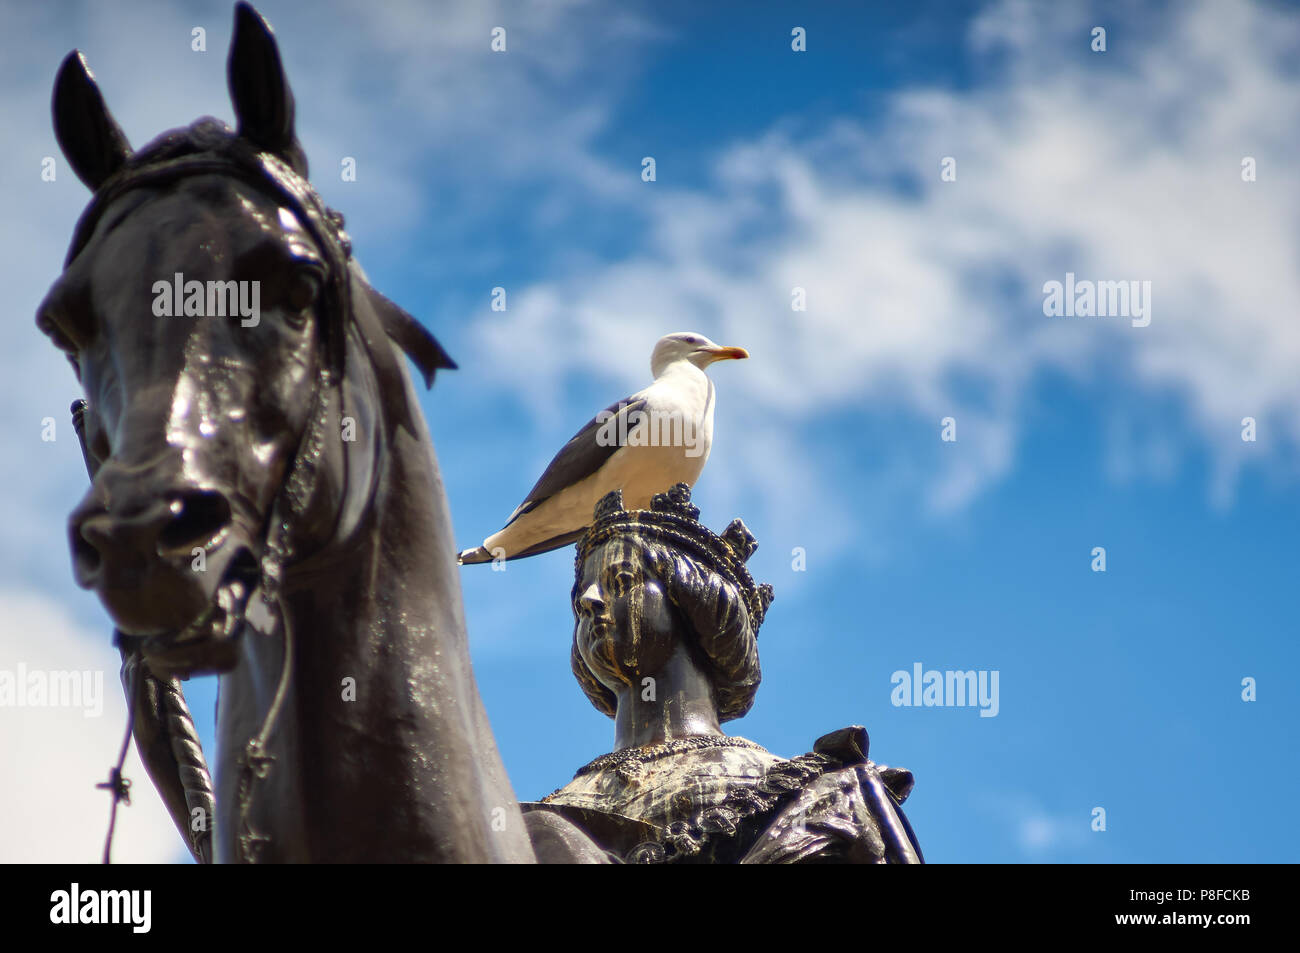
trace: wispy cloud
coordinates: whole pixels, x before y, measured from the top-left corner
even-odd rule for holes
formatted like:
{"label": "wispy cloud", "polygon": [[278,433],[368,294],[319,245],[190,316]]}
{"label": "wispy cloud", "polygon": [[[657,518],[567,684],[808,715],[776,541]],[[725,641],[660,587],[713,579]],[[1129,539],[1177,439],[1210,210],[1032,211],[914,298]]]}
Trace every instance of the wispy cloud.
{"label": "wispy cloud", "polygon": [[[624,388],[643,384],[645,353],[656,334],[690,326],[749,347],[755,358],[720,381],[719,438],[705,481],[767,482],[765,513],[777,518],[790,501],[788,468],[753,468],[751,457],[804,457],[808,492],[827,500],[822,528],[851,501],[830,454],[805,437],[826,414],[905,417],[934,438],[875,457],[924,477],[895,487],[922,507],[941,514],[963,507],[1011,471],[1035,388],[1048,374],[1089,387],[1101,406],[1173,399],[1173,416],[1217,467],[1220,496],[1246,460],[1294,470],[1300,441],[1299,403],[1300,279],[1293,263],[1300,259],[1300,184],[1287,172],[1300,141],[1293,125],[1277,121],[1300,107],[1300,80],[1288,66],[1300,41],[1296,21],[1264,5],[1181,4],[1145,21],[1111,23],[1110,53],[1088,51],[1090,19],[1082,10],[1004,2],[974,23],[968,41],[985,59],[989,76],[969,89],[910,88],[894,94],[882,123],[845,116],[818,125],[793,119],[718,156],[708,185],[636,184],[655,191],[644,247],[627,258],[519,290],[508,313],[480,323],[478,343],[498,387],[529,393],[601,367]],[[1041,286],[1069,272],[1094,280],[1150,280],[1154,320],[1143,329],[1122,318],[1046,318]],[[1238,437],[1241,417],[1256,416],[1266,434],[1253,448]],[[957,418],[958,443],[939,443],[940,417]],[[940,181],[940,161],[956,158],[957,181]],[[807,289],[807,312],[790,310],[795,286]],[[1259,181],[1241,180],[1244,156],[1255,159]],[[883,514],[898,501],[876,500]]]}
{"label": "wispy cloud", "polygon": [[[98,863],[109,818],[110,795],[94,786],[106,780],[120,748],[127,715],[119,682],[117,654],[105,636],[86,632],[58,604],[42,596],[0,588],[0,672],[16,673],[95,672],[102,680],[102,714],[86,718],[83,708],[25,704],[41,698],[21,691],[15,697],[20,704],[0,705],[0,747],[6,762],[5,784],[0,787],[0,813],[5,819],[4,836],[0,838],[0,863]],[[132,747],[124,773],[132,782],[130,806],[119,807],[113,857],[115,862],[168,862],[185,856],[185,848]]]}
{"label": "wispy cloud", "polygon": [[1090,810],[1052,810],[1044,806],[1040,798],[1028,791],[985,792],[974,799],[980,813],[992,819],[997,828],[1004,832],[1024,860],[1031,862],[1076,861],[1086,856],[1091,843],[1089,838],[1104,838],[1107,834],[1091,830],[1092,815]]}

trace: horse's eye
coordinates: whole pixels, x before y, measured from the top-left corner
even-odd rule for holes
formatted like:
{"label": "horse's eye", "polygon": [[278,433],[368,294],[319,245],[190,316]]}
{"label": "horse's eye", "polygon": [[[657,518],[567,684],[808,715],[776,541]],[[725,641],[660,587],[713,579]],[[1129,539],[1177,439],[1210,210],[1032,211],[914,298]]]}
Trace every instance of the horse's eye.
{"label": "horse's eye", "polygon": [[321,290],[322,280],[318,272],[313,269],[298,269],[291,280],[288,288],[287,305],[292,312],[302,312],[315,303]]}

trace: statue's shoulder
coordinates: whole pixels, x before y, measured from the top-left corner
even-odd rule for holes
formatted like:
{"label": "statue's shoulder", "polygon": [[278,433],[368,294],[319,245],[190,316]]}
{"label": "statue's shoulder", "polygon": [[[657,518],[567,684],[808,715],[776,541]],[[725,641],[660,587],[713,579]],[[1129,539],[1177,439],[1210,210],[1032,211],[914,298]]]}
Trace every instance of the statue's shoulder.
{"label": "statue's shoulder", "polygon": [[608,853],[634,863],[920,862],[920,853],[900,806],[912,790],[911,772],[874,763],[868,758],[868,736],[863,726],[849,726],[818,738],[810,752],[787,760],[740,737],[672,750],[632,750],[601,757],[582,769],[571,783],[528,809],[557,812],[590,833]]}
{"label": "statue's shoulder", "polygon": [[787,761],[748,739],[734,737],[714,737],[617,751],[601,756],[579,769],[572,781],[539,801],[521,805],[525,812],[545,811],[562,816],[582,829],[607,852],[620,858],[629,856],[638,863],[646,852],[632,850],[646,844],[679,843],[685,851],[699,839],[698,821],[705,817],[726,816],[728,812],[717,811],[738,791],[758,784],[771,766]]}
{"label": "statue's shoulder", "polygon": [[863,726],[849,726],[818,738],[810,753],[790,762],[806,762],[815,770],[769,816],[766,827],[739,863],[762,863],[845,862],[852,863],[923,863],[921,851],[901,806],[911,792],[914,782],[911,771],[874,763],[869,757],[869,738]]}
{"label": "statue's shoulder", "polygon": [[908,769],[875,763],[869,759],[869,736],[864,726],[852,725],[824,735],[813,744],[813,752],[824,755],[838,762],[841,766],[864,770],[867,775],[877,778],[899,806],[906,800],[914,787],[914,777]]}

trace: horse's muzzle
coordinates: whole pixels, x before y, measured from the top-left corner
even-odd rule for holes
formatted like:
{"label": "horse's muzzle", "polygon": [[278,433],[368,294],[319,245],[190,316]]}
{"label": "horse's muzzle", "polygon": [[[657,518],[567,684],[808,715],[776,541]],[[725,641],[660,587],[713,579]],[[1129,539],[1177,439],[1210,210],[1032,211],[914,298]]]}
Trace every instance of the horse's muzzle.
{"label": "horse's muzzle", "polygon": [[149,636],[130,636],[118,631],[116,635],[119,646],[128,651],[139,651],[153,673],[162,677],[220,673],[233,669],[238,662],[237,637],[241,634],[249,601],[253,597],[258,577],[258,561],[247,548],[241,548],[237,556],[230,561],[212,597],[201,613],[182,629]]}
{"label": "horse's muzzle", "polygon": [[101,472],[90,492],[69,518],[69,533],[74,575],[78,585],[96,592],[115,623],[122,648],[142,650],[156,674],[224,670],[234,665],[233,642],[257,576],[257,560],[224,494],[212,489],[172,486],[146,491],[111,472]]}

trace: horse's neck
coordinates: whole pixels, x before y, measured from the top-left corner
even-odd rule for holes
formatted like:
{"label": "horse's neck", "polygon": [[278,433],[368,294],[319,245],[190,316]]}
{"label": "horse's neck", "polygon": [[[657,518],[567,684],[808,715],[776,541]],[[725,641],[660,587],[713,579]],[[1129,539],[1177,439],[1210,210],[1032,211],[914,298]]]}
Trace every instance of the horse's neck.
{"label": "horse's neck", "polygon": [[[374,500],[343,559],[327,559],[304,579],[287,573],[284,602],[294,643],[290,692],[271,739],[272,771],[254,786],[252,826],[270,836],[269,859],[324,861],[368,858],[464,861],[522,860],[532,856],[519,812],[486,719],[470,667],[448,513],[436,463],[417,409],[418,436],[398,429],[380,457]],[[237,771],[230,761],[259,726],[274,693],[282,662],[281,639],[248,635],[243,663],[222,681],[221,767],[228,773],[218,779],[224,822],[237,824]],[[219,833],[218,841],[232,850],[230,837]]]}

